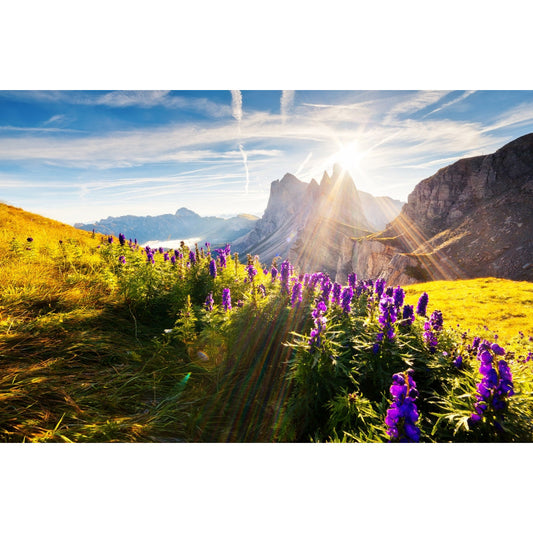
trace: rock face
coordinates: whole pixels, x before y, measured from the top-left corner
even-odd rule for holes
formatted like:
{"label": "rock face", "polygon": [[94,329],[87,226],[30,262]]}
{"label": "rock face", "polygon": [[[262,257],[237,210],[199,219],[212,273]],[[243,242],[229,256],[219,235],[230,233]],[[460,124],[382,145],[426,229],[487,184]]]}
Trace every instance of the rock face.
{"label": "rock face", "polygon": [[[351,177],[339,166],[335,164],[331,176],[325,171],[319,184],[314,178],[310,183],[304,183],[291,174],[286,174],[282,179],[272,182],[269,201],[263,216],[249,233],[232,243],[232,248],[240,253],[258,254],[263,262],[269,262],[278,255],[296,264],[301,272],[326,271],[333,278],[347,276],[352,257],[353,239],[369,234],[377,229],[381,229],[400,212],[402,203],[388,198],[376,198],[366,193],[359,193]],[[369,222],[367,212],[373,221],[378,227]],[[362,203],[360,194],[365,199]]]}
{"label": "rock face", "polygon": [[352,265],[361,277],[381,275],[391,283],[406,283],[427,280],[469,278],[487,276],[533,281],[533,134],[528,134],[504,146],[493,154],[463,159],[441,170],[418,184],[410,195],[399,216],[383,231],[355,243],[352,252]]}
{"label": "rock face", "polygon": [[109,217],[94,224],[75,224],[75,227],[89,231],[95,230],[100,233],[117,235],[122,232],[127,238],[136,239],[141,243],[152,240],[166,240],[196,238],[210,241],[214,243],[221,243],[230,242],[235,239],[250,231],[259,218],[251,215],[241,215],[227,219],[216,217],[202,217],[189,209],[182,207],[176,211],[175,215],[169,214],[154,216],[131,216]]}

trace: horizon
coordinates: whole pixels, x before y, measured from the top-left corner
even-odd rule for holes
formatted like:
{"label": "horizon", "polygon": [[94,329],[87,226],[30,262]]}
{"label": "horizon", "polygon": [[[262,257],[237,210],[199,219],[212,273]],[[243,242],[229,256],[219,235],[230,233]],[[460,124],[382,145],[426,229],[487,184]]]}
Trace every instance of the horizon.
{"label": "horizon", "polygon": [[0,201],[71,225],[126,215],[153,216],[174,212],[183,206],[203,216],[231,216],[243,213],[261,216],[267,205],[271,182],[291,173],[304,182],[317,181],[337,163],[349,172],[358,190],[403,201],[419,182],[460,158],[489,154],[518,137],[533,131],[533,91],[497,90],[465,91],[332,91],[326,90],[292,91],[255,90],[245,91],[0,91],[0,177],[2,184]]}

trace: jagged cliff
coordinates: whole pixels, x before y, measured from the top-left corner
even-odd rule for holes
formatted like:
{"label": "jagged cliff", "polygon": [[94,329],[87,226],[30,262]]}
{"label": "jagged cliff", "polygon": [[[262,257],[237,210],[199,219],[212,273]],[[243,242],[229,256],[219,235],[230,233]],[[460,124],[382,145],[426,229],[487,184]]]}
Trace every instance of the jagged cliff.
{"label": "jagged cliff", "polygon": [[463,159],[441,170],[418,184],[410,195],[399,216],[383,231],[359,240],[352,247],[352,268],[363,277],[385,276],[389,283],[407,283],[425,280],[469,278],[488,276],[533,281],[533,133],[510,142],[493,154]]}
{"label": "jagged cliff", "polygon": [[376,198],[367,193],[359,193],[351,177],[339,166],[335,164],[331,176],[325,171],[319,184],[314,178],[310,183],[304,183],[291,174],[287,174],[280,180],[272,181],[268,205],[263,216],[249,233],[232,243],[232,248],[241,253],[250,253],[259,255],[262,261],[267,263],[277,256],[290,259],[302,271],[326,271],[333,277],[347,275],[351,259],[352,239],[363,236],[383,227],[399,213],[402,203],[387,197]]}

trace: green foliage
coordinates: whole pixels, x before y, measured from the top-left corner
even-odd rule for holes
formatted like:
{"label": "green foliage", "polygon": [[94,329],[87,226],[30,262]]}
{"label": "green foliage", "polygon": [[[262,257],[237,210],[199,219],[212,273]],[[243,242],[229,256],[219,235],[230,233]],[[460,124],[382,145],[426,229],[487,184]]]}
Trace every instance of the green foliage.
{"label": "green foliage", "polygon": [[[349,314],[329,299],[320,343],[312,342],[313,315],[321,289],[305,285],[301,302],[291,307],[290,296],[281,292],[279,279],[273,282],[256,257],[248,256],[246,263],[258,271],[251,281],[237,255],[227,256],[225,268],[217,261],[217,277],[210,275],[209,264],[216,253],[194,247],[196,262],[189,264],[189,248],[182,244],[174,262],[155,251],[152,262],[138,246],[125,244],[39,220],[39,225],[10,213],[0,232],[0,337],[1,361],[0,395],[5,407],[0,416],[0,439],[6,441],[111,442],[193,441],[212,442],[388,442],[385,420],[392,398],[390,391],[392,375],[411,369],[416,383],[421,442],[531,442],[533,433],[533,346],[527,330],[506,340],[504,356],[513,375],[514,395],[505,399],[505,408],[496,413],[491,407],[478,425],[470,422],[481,377],[476,351],[472,348],[473,336],[455,329],[456,321],[448,321],[446,303],[453,302],[448,287],[467,288],[467,282],[447,283],[446,297],[429,304],[444,311],[445,329],[435,332],[437,343],[434,350],[424,336],[426,318],[418,316],[412,325],[399,319],[393,324],[394,336],[377,342],[378,334],[383,332],[377,298],[370,289],[353,298]],[[484,281],[483,292],[468,293],[472,307],[486,297],[488,309],[505,307],[505,293],[497,300],[496,282]],[[222,304],[223,289],[230,289],[233,309],[225,311]],[[509,306],[505,313],[514,316],[530,313],[525,302],[519,310]],[[212,310],[204,305],[209,292],[214,298]],[[513,285],[516,297],[529,289]],[[408,291],[413,304],[420,293]],[[486,337],[495,337],[486,327]]]}

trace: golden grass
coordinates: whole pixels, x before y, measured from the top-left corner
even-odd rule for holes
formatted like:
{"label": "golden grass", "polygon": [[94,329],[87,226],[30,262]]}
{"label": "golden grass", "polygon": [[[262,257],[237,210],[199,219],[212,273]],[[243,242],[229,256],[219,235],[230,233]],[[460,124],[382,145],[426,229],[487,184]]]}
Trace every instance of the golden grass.
{"label": "golden grass", "polygon": [[509,343],[522,332],[526,338],[533,335],[533,283],[529,282],[492,278],[479,278],[475,279],[450,281],[436,281],[406,286],[406,303],[416,306],[419,297],[424,291],[429,295],[428,314],[437,309],[443,312],[445,327],[454,328],[464,331],[470,330],[470,334],[490,338],[496,334],[502,343]]}

